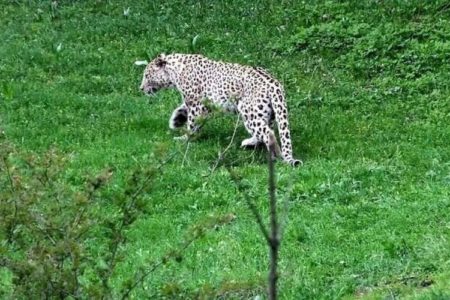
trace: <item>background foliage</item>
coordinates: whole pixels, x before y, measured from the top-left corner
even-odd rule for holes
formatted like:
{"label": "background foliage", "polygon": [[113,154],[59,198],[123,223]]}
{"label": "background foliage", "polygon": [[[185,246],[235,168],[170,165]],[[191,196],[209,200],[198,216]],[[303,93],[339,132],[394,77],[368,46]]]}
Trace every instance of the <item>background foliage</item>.
{"label": "background foliage", "polygon": [[[28,270],[30,259],[39,261],[36,277],[50,275],[49,283],[69,275],[80,253],[79,293],[109,293],[110,297],[118,296],[150,262],[158,261],[195,234],[189,229],[196,225],[210,227],[225,216],[236,216],[233,222],[196,240],[181,256],[151,273],[130,295],[134,297],[211,298],[243,298],[263,294],[267,263],[267,250],[252,217],[223,167],[211,174],[218,152],[230,143],[235,117],[222,115],[206,123],[200,138],[189,146],[173,141],[167,123],[171,111],[181,100],[175,91],[166,91],[149,100],[137,91],[143,69],[132,64],[137,60],[150,59],[160,52],[196,52],[212,58],[266,67],[284,83],[287,90],[295,152],[306,164],[296,170],[278,163],[279,198],[289,197],[289,218],[280,255],[280,290],[283,299],[404,297],[434,299],[449,297],[450,267],[450,205],[449,194],[450,172],[450,119],[450,4],[446,1],[150,1],[2,1],[0,15],[0,126],[2,162],[0,166],[1,240],[0,296],[5,298],[47,292],[49,288],[21,280],[16,265]],[[240,175],[265,216],[268,210],[264,151],[240,151],[239,142],[247,136],[242,126],[223,162]],[[118,231],[107,228],[124,222],[121,203],[130,203],[129,190],[136,190],[148,174],[151,169],[152,181],[140,194],[133,216],[120,231],[119,243],[109,233]],[[83,222],[90,229],[79,243],[72,241],[76,230],[71,225],[84,206],[88,212]],[[108,270],[109,245],[116,245],[120,255],[104,286],[101,270]],[[96,178],[108,178],[87,203]],[[62,243],[54,246],[39,228],[51,230],[52,239],[58,238]],[[166,156],[172,157],[159,171],[154,170]],[[14,202],[23,216],[14,219]],[[66,269],[54,262],[64,256]]]}

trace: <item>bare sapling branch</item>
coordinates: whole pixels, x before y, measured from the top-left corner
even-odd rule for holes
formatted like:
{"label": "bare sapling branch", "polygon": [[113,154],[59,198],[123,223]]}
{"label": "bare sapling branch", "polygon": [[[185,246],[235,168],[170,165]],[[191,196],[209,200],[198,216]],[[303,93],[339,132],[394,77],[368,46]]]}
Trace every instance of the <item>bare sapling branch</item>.
{"label": "bare sapling branch", "polygon": [[268,242],[270,250],[270,269],[268,281],[269,285],[269,299],[273,300],[277,299],[277,282],[278,276],[277,271],[278,255],[280,243],[279,228],[277,216],[276,197],[276,190],[275,177],[274,162],[272,158],[272,153],[276,153],[277,149],[277,144],[275,139],[274,141],[274,136],[270,134],[269,139],[269,150],[267,155],[268,163],[268,183],[270,206],[270,226],[271,230],[270,235]]}
{"label": "bare sapling branch", "polygon": [[[270,209],[270,226],[269,230],[264,223],[262,217],[255,204],[247,193],[241,181],[241,179],[232,169],[227,168],[230,175],[238,190],[243,197],[252,212],[269,248],[269,262],[268,291],[269,300],[273,300],[277,299],[277,282],[278,278],[277,269],[279,250],[281,240],[280,229],[277,213],[276,188],[275,170],[273,157],[277,155],[279,148],[274,135],[270,133],[269,138],[267,157],[268,163],[268,186]],[[286,218],[286,210],[283,217]]]}
{"label": "bare sapling branch", "polygon": [[227,151],[229,150],[234,141],[238,126],[239,126],[240,116],[239,114],[238,117],[237,117],[234,129],[230,142],[224,150],[220,152],[216,161],[210,172],[210,174],[212,174],[223,160]]}

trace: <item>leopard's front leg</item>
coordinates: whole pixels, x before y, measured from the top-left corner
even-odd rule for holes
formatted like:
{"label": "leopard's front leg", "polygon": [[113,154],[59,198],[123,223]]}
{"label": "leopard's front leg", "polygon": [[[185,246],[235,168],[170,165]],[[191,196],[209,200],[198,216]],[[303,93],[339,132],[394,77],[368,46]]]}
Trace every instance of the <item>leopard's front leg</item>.
{"label": "leopard's front leg", "polygon": [[187,121],[187,108],[185,104],[183,102],[183,104],[176,108],[173,112],[170,118],[169,123],[169,127],[170,129],[174,129],[182,127]]}
{"label": "leopard's front leg", "polygon": [[199,124],[199,118],[208,114],[208,110],[201,100],[194,99],[185,97],[185,106],[187,110],[187,125],[188,133],[180,137],[174,139],[181,140],[187,140],[189,136],[198,132],[202,125],[203,124]]}

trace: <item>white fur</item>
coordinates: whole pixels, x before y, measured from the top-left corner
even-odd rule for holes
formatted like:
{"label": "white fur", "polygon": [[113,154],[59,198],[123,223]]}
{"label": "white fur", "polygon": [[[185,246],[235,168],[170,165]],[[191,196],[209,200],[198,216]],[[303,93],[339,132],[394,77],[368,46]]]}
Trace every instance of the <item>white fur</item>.
{"label": "white fur", "polygon": [[178,114],[178,112],[176,109],[172,114],[169,120],[169,128],[173,130],[176,129],[175,124],[175,119]]}
{"label": "white fur", "polygon": [[247,147],[254,146],[258,145],[259,142],[256,137],[250,137],[252,138],[248,138],[242,141],[241,146],[242,147]]}

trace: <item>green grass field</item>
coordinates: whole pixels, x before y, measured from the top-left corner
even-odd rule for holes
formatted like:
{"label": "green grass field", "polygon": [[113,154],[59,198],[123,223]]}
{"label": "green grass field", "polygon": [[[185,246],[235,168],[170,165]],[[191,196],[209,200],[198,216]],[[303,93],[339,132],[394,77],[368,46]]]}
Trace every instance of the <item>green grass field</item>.
{"label": "green grass field", "polygon": [[[181,99],[176,91],[165,91],[150,99],[139,92],[143,67],[134,65],[135,60],[149,60],[161,52],[201,53],[211,58],[264,67],[282,81],[286,88],[295,156],[305,161],[303,167],[293,168],[277,162],[278,199],[288,201],[288,218],[281,250],[279,290],[281,299],[450,299],[450,60],[450,4],[446,1],[180,1],[44,1],[0,1],[0,130],[2,137],[25,155],[42,155],[52,148],[60,151],[67,161],[60,181],[77,191],[86,179],[111,166],[115,171],[103,195],[112,195],[122,190],[132,170],[154,164],[161,155],[174,155],[144,194],[145,212],[126,231],[127,242],[118,249],[123,257],[115,269],[111,281],[114,296],[136,270],[149,261],[156,261],[180,242],[192,224],[202,223],[212,217],[232,214],[237,217],[230,223],[210,232],[187,248],[180,262],[170,262],[157,269],[131,294],[133,298],[193,298],[246,299],[264,295],[268,265],[268,251],[254,218],[231,180],[224,163],[242,176],[250,194],[264,216],[268,216],[266,152],[239,149],[240,141],[248,136],[241,125],[222,164],[210,175],[219,153],[231,142],[236,115],[220,115],[206,123],[198,140],[188,145],[173,140],[179,133],[168,130],[168,118]],[[5,268],[0,268],[0,295],[8,299],[14,296],[11,273]],[[1,236],[1,255],[16,256]],[[90,286],[90,274],[82,274],[82,284]],[[106,204],[103,213],[114,215],[114,210]],[[95,253],[95,238],[91,242]]]}

